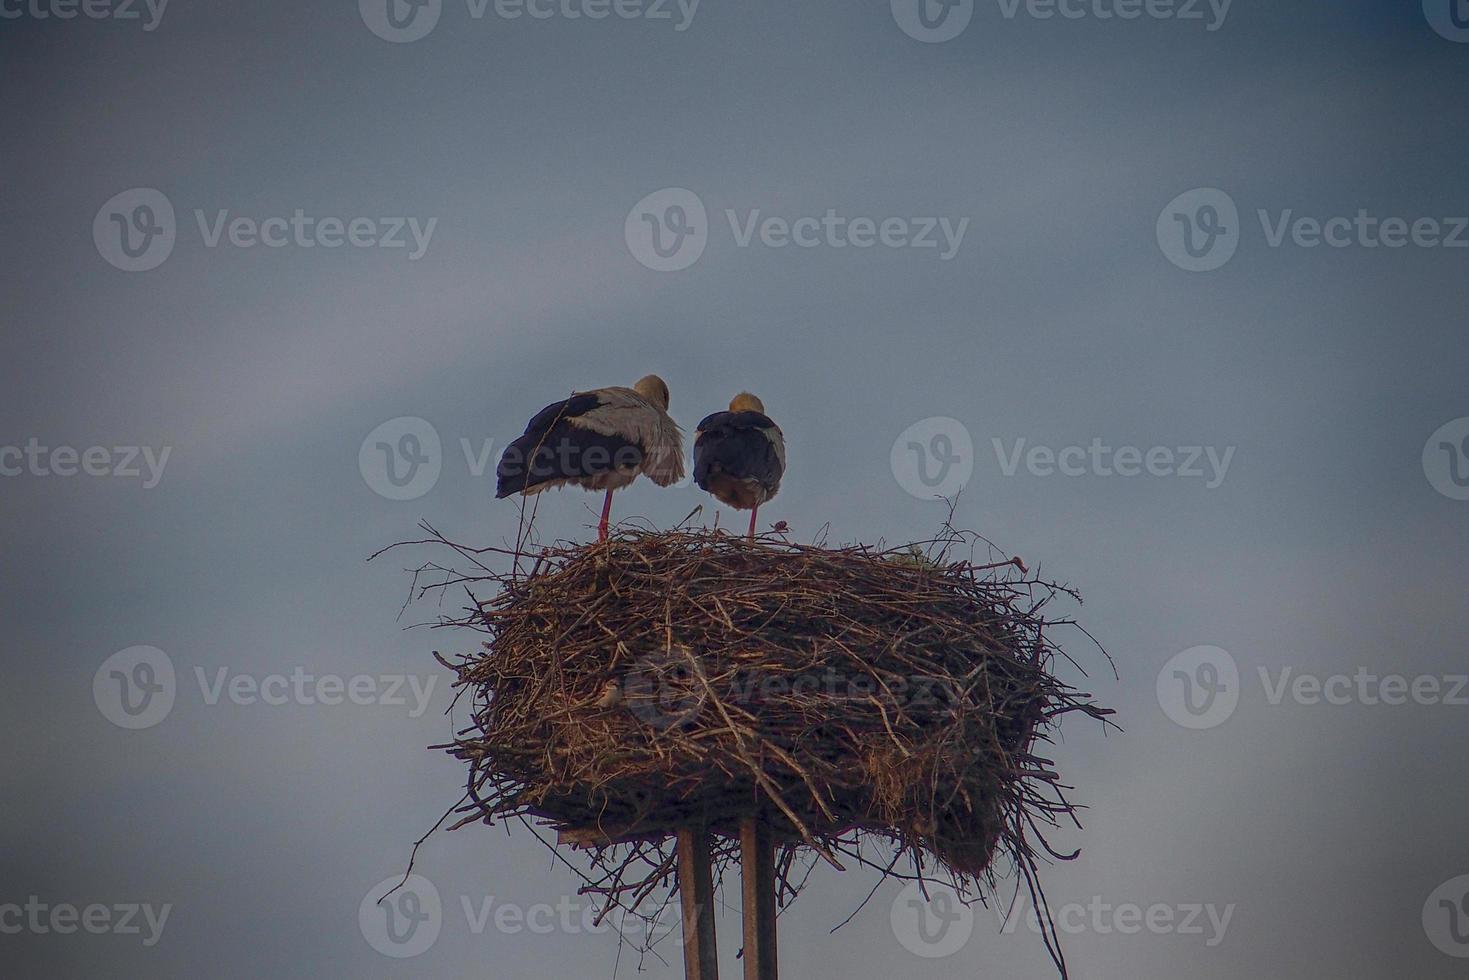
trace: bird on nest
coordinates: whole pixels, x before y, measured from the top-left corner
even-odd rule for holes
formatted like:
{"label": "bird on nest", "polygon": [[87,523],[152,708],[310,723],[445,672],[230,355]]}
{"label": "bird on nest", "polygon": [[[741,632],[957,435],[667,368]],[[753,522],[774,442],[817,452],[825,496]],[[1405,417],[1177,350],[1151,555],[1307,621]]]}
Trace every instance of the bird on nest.
{"label": "bird on nest", "polygon": [[614,386],[573,393],[569,398],[548,405],[532,418],[523,433],[506,448],[497,467],[497,499],[517,493],[526,496],[551,488],[571,484],[606,493],[598,529],[599,540],[606,540],[613,493],[643,474],[660,486],[670,486],[685,476],[681,431],[668,414],[669,390],[662,378],[649,374],[629,388]]}
{"label": "bird on nest", "polygon": [[713,413],[698,423],[694,451],[694,481],[699,486],[730,507],[751,510],[748,538],[753,541],[759,507],[778,493],[785,466],[785,449],[782,431],[766,414],[762,400],[747,392],[741,392],[731,400],[728,411]]}

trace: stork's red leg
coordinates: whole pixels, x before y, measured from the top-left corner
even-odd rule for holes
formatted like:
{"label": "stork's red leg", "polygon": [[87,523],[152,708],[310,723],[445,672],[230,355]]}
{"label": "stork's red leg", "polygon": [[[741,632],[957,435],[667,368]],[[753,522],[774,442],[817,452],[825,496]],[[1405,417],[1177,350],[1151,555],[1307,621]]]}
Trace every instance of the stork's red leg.
{"label": "stork's red leg", "polygon": [[758,512],[758,504],[753,507],[748,532],[748,540],[753,541],[755,537],[756,525],[756,520]]}
{"label": "stork's red leg", "polygon": [[608,535],[610,513],[614,489],[608,489],[605,496],[604,505],[599,524],[599,541],[605,541]]}

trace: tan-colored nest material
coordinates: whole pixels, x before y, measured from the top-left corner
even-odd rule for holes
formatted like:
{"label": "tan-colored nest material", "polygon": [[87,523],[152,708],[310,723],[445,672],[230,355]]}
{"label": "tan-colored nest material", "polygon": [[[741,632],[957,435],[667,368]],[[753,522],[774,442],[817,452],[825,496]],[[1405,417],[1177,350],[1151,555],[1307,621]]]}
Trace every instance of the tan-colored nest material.
{"label": "tan-colored nest material", "polygon": [[[633,907],[673,874],[667,837],[692,822],[733,834],[741,815],[760,814],[786,842],[782,870],[803,847],[837,864],[870,835],[896,843],[921,872],[926,851],[962,882],[994,885],[995,860],[1003,855],[1034,890],[1039,825],[1074,817],[1052,765],[1035,750],[1064,714],[1109,715],[1054,675],[1053,628],[1070,620],[1047,621],[1042,608],[1064,588],[1031,579],[1017,560],[981,565],[948,558],[955,547],[975,540],[952,531],[939,541],[896,551],[805,546],[705,532],[624,533],[603,544],[549,547],[507,574],[489,574],[484,552],[458,548],[486,574],[457,574],[440,585],[484,581],[496,589],[448,624],[488,631],[489,640],[451,664],[471,698],[471,723],[446,749],[470,765],[465,821],[533,817],[596,847],[628,845],[585,890]],[[797,890],[783,874],[786,898]]]}

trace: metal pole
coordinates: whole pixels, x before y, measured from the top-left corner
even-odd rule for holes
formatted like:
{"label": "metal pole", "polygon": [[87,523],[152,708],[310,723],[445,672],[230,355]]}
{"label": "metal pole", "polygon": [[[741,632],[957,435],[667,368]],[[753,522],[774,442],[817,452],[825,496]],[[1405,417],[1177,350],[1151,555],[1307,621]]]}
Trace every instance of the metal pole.
{"label": "metal pole", "polygon": [[745,980],[778,980],[776,918],[776,887],[774,865],[774,842],[769,826],[753,816],[741,822],[742,908],[744,948],[743,957]]}
{"label": "metal pole", "polygon": [[677,842],[678,880],[681,899],[685,973],[686,980],[718,980],[718,970],[712,874],[712,839],[705,827],[685,827],[678,831]]}

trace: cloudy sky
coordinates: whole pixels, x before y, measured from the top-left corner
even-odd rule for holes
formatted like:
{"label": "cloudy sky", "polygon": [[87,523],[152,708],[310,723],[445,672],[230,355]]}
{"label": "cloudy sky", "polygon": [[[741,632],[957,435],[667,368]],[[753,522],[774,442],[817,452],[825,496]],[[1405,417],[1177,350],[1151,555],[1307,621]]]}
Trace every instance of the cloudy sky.
{"label": "cloudy sky", "polygon": [[[515,535],[519,509],[493,499],[493,456],[539,407],[570,390],[663,374],[685,428],[747,387],[786,431],[791,470],[767,516],[803,540],[898,543],[928,535],[946,513],[932,494],[964,485],[955,520],[1085,592],[1079,615],[1119,665],[1076,680],[1119,711],[1122,735],[1073,722],[1054,756],[1088,814],[1054,844],[1083,854],[1044,873],[1075,977],[1461,977],[1469,954],[1468,673],[1469,590],[1469,195],[1459,185],[1468,151],[1469,11],[1462,2],[1104,0],[911,2],[380,0],[318,4],[1,0],[0,472],[5,682],[0,688],[0,960],[32,976],[639,976],[615,935],[582,929],[575,877],[527,833],[474,828],[432,838],[419,852],[420,896],[440,910],[405,946],[384,938],[360,908],[458,794],[460,765],[424,748],[452,734],[447,679],[428,653],[456,641],[403,628],[435,610],[400,612],[412,556],[363,561],[426,519],[459,540],[496,544]],[[781,923],[781,963],[790,977],[1046,978],[1050,963],[1030,926],[983,909],[940,930],[891,883],[833,937],[875,879],[822,868]],[[668,526],[704,502],[703,520],[740,521],[688,486],[662,491],[645,482],[619,496],[614,517]],[[569,491],[541,501],[542,537],[586,537],[597,501]],[[738,975],[734,906],[720,916],[725,975]],[[641,975],[682,976],[675,949]]]}

